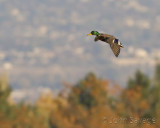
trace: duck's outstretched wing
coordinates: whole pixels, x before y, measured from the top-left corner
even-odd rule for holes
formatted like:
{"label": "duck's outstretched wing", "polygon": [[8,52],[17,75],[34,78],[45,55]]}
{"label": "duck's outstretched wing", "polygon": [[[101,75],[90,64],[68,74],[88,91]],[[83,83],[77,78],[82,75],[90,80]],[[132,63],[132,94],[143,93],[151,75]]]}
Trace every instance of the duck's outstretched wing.
{"label": "duck's outstretched wing", "polygon": [[110,43],[110,46],[115,56],[116,56],[117,58],[120,53],[121,46],[115,43]]}

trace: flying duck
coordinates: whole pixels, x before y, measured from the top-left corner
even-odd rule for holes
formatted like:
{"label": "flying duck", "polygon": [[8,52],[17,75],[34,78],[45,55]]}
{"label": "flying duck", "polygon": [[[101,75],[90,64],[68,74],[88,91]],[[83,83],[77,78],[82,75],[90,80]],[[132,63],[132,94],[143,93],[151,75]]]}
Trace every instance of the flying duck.
{"label": "flying duck", "polygon": [[95,35],[96,36],[94,40],[95,42],[99,40],[100,40],[109,44],[115,56],[118,57],[119,53],[120,53],[120,49],[123,48],[123,47],[119,39],[115,38],[114,36],[102,33],[100,33],[97,31],[90,31],[92,32],[88,34],[88,36],[91,35]]}

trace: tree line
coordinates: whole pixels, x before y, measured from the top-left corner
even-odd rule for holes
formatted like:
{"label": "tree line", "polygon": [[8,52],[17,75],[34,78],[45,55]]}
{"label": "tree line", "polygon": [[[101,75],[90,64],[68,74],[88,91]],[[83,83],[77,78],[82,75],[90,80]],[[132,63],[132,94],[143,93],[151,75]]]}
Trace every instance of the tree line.
{"label": "tree line", "polygon": [[53,93],[43,94],[36,100],[34,104],[28,104],[24,102],[18,103],[8,100],[12,90],[5,78],[0,78],[0,128],[159,128],[160,126],[160,63],[155,66],[154,76],[151,78],[144,73],[139,70],[137,70],[133,78],[129,78],[128,82],[126,87],[124,88],[117,84],[113,84],[108,80],[99,78],[93,73],[88,73],[85,77],[78,81],[75,85],[71,85],[67,83],[63,83],[64,89],[55,97],[51,94]]}

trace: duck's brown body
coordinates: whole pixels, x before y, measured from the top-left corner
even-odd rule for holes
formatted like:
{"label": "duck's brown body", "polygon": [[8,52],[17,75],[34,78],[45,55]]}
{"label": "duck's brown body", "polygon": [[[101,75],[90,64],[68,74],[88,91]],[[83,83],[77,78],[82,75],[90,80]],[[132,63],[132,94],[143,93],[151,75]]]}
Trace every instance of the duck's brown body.
{"label": "duck's brown body", "polygon": [[118,57],[119,53],[120,53],[120,49],[123,47],[120,42],[118,38],[117,40],[114,36],[106,34],[100,33],[98,36],[97,34],[94,40],[95,41],[96,41],[100,40],[109,44],[115,56]]}

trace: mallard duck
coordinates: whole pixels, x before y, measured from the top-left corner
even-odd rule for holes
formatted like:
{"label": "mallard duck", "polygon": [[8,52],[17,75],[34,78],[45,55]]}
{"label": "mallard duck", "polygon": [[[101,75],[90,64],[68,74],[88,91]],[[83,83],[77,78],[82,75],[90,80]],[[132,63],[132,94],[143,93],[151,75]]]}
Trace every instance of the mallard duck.
{"label": "mallard duck", "polygon": [[115,38],[114,36],[102,33],[100,33],[97,31],[90,31],[92,32],[88,34],[88,36],[91,35],[95,35],[96,36],[94,40],[95,42],[99,40],[100,40],[109,44],[110,44],[110,46],[115,56],[118,57],[119,53],[120,53],[120,49],[123,48],[123,47],[119,39]]}

